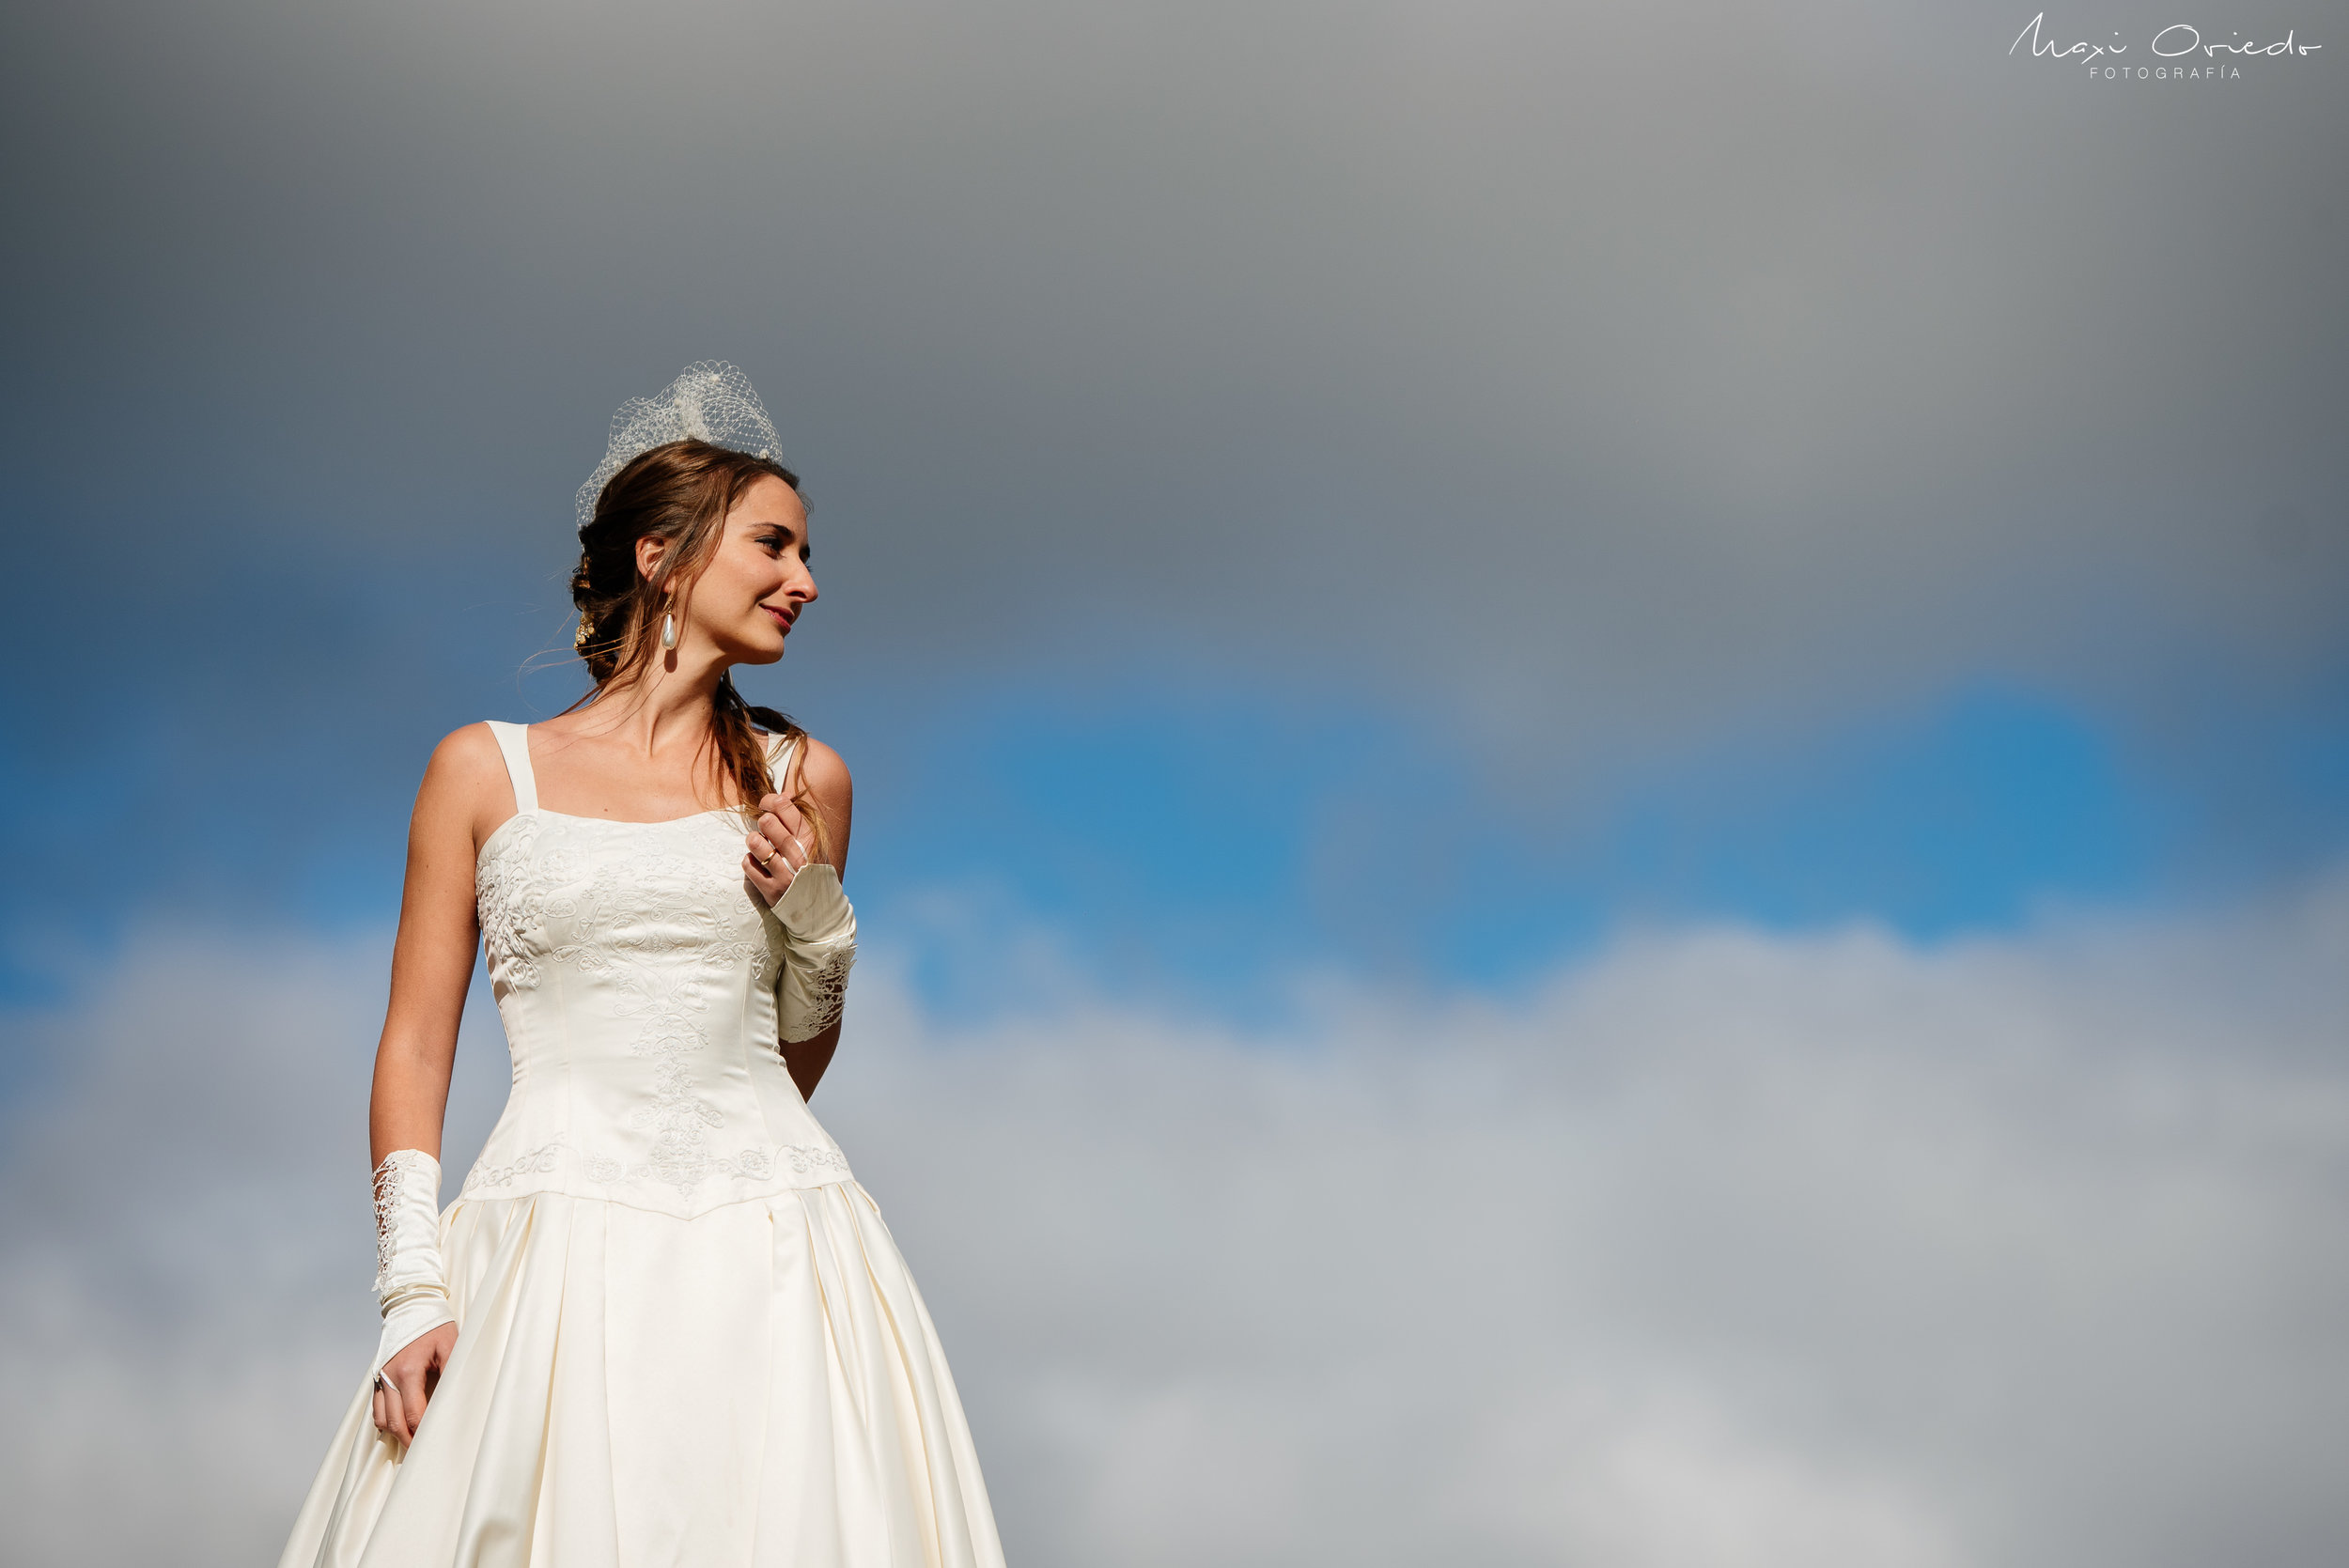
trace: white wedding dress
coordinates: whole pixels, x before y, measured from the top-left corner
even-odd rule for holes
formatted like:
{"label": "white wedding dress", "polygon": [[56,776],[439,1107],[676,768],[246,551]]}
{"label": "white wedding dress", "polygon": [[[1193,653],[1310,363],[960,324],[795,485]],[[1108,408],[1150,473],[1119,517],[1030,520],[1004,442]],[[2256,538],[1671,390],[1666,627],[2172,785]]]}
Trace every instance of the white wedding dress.
{"label": "white wedding dress", "polygon": [[1002,1554],[967,1425],[928,1314],[877,1209],[798,1092],[778,1052],[776,985],[785,935],[741,876],[742,829],[726,812],[650,824],[576,817],[538,808],[523,726],[492,724],[512,778],[518,812],[482,846],[475,885],[490,972],[513,1061],[510,1101],[439,1229],[459,1338],[412,1446],[404,1449],[374,1429],[364,1378],[303,1507],[280,1568],[1000,1568]]}

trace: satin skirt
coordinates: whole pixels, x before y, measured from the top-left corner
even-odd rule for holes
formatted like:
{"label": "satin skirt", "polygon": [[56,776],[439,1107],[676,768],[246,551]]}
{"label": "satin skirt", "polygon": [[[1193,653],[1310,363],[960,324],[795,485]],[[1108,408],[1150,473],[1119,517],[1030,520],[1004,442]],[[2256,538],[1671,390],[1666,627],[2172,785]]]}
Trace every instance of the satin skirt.
{"label": "satin skirt", "polygon": [[1002,1568],[1002,1554],[967,1424],[929,1316],[872,1199],[853,1181],[782,1192],[681,1219],[592,1199],[546,1194],[503,1200],[460,1200],[443,1215],[442,1236],[459,1338],[412,1447],[402,1448],[371,1424],[371,1379],[363,1380],[302,1510],[280,1568]]}

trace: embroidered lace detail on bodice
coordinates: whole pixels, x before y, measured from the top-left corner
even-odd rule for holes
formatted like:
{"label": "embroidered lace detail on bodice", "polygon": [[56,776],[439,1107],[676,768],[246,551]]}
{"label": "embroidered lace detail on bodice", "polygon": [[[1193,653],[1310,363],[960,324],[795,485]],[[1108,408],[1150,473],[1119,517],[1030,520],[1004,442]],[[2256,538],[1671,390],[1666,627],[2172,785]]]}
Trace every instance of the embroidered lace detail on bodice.
{"label": "embroidered lace detail on bodice", "polygon": [[[620,823],[542,811],[517,776],[518,812],[485,843],[476,869],[477,909],[490,977],[513,1056],[514,1087],[505,1114],[461,1188],[465,1196],[562,1190],[684,1214],[786,1188],[848,1179],[848,1163],[801,1101],[778,1051],[775,988],[786,939],[782,927],[741,876],[742,831],[733,813],[711,813],[664,823]],[[513,766],[515,737],[500,736]]]}

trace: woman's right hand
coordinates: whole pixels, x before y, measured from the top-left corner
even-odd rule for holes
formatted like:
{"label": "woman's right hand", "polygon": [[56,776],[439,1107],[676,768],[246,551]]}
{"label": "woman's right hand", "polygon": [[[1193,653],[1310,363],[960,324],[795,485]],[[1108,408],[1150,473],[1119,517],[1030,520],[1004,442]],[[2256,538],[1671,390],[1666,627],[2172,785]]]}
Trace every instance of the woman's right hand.
{"label": "woman's right hand", "polygon": [[444,1323],[420,1335],[390,1358],[376,1374],[372,1417],[377,1429],[405,1444],[412,1442],[428,1399],[452,1354],[459,1335],[455,1323]]}

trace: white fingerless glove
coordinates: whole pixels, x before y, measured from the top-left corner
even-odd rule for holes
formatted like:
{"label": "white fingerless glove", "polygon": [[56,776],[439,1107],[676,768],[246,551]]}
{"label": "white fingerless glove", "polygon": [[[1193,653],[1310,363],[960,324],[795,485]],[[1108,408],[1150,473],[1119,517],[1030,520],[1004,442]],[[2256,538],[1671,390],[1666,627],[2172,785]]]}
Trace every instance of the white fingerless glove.
{"label": "white fingerless glove", "polygon": [[439,1244],[439,1189],[442,1171],[436,1158],[416,1149],[402,1149],[387,1155],[373,1175],[379,1247],[379,1269],[375,1284],[384,1326],[373,1365],[377,1369],[421,1335],[441,1325],[455,1322]]}
{"label": "white fingerless glove", "polygon": [[835,868],[817,860],[801,867],[772,908],[786,932],[784,965],[778,985],[780,1038],[787,1044],[814,1038],[838,1018],[855,950],[856,927],[852,907],[843,892]]}

